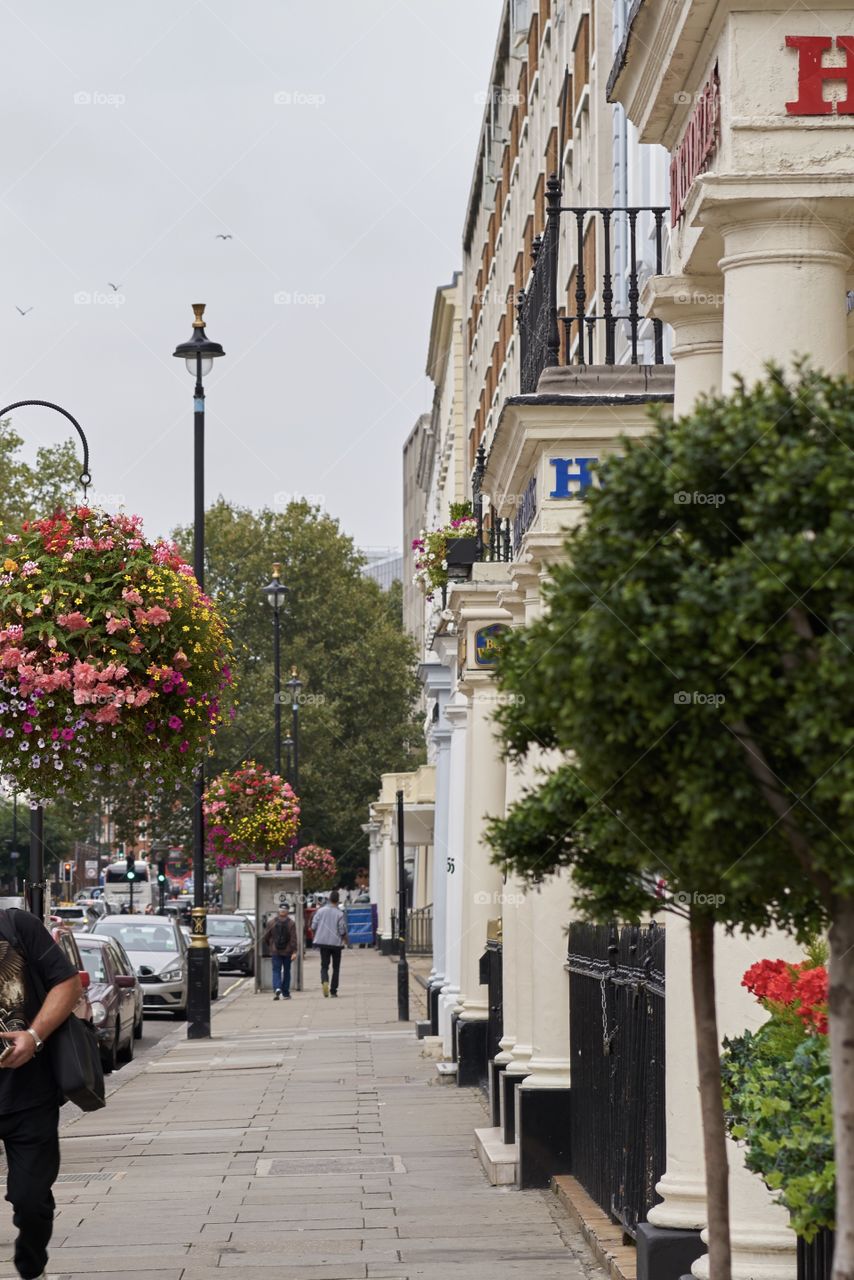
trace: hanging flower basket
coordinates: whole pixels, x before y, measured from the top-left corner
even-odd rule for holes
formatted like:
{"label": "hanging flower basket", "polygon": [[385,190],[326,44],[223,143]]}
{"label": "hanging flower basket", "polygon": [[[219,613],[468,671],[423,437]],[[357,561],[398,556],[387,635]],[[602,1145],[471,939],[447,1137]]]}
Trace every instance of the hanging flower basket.
{"label": "hanging flower basket", "polygon": [[470,503],[452,504],[450,523],[429,533],[425,532],[411,544],[415,555],[415,572],[413,581],[424,593],[431,600],[435,591],[440,590],[448,584],[448,563],[471,564],[476,560],[477,521],[472,512]]}
{"label": "hanging flower basket", "polygon": [[228,711],[232,684],[231,649],[224,621],[172,543],[145,541],[139,516],[111,515],[82,506],[4,533],[0,550],[0,775],[37,803],[59,797],[86,800],[106,777],[115,785],[144,783],[159,788],[187,777],[210,750],[211,739]]}
{"label": "hanging flower basket", "polygon": [[214,871],[242,863],[256,863],[289,858],[299,829],[299,801],[289,784],[254,761],[249,761],[233,772],[223,772],[207,788],[203,800],[209,867]]}
{"label": "hanging flower basket", "polygon": [[307,844],[297,851],[294,856],[294,869],[303,871],[303,888],[308,894],[333,888],[337,880],[337,862],[331,851],[316,844]]}

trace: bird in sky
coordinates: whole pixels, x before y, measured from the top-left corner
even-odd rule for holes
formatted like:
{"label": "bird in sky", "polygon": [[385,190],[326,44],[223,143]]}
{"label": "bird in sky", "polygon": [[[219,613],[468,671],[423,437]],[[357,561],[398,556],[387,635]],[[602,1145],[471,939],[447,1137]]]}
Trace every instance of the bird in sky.
{"label": "bird in sky", "polygon": [[28,308],[24,309],[16,305],[16,309],[22,317],[27,314],[34,308],[32,306]]}
{"label": "bird in sky", "polygon": [[233,234],[216,233],[218,234],[214,237],[225,240],[233,238]]}
{"label": "bird in sky", "polygon": [[109,286],[116,293],[121,286],[122,288],[121,284],[115,284],[111,282],[107,282]]}

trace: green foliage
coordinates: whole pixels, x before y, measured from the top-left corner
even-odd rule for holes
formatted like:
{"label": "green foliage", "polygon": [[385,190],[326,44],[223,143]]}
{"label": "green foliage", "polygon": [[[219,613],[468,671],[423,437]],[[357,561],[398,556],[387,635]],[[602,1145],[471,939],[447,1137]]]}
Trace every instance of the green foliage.
{"label": "green foliage", "polygon": [[792,1023],[774,1016],[755,1033],[748,1032],[723,1044],[722,1068],[728,1129],[732,1137],[744,1143],[746,1167],[760,1175],[789,1211],[793,1230],[810,1241],[821,1228],[834,1228],[835,1171],[833,1141],[828,1037],[807,1034]]}
{"label": "green foliage", "polygon": [[[765,383],[700,403],[691,416],[672,425],[659,415],[650,434],[601,466],[602,486],[586,499],[587,517],[567,539],[567,560],[555,569],[544,616],[529,629],[508,634],[502,647],[498,679],[509,698],[499,714],[508,754],[520,758],[534,745],[570,753],[596,814],[598,864],[585,849],[554,838],[577,822],[577,788],[568,789],[565,816],[528,798],[526,850],[536,846],[535,823],[542,822],[537,876],[555,866],[594,867],[607,901],[660,878],[703,908],[710,897],[716,918],[752,931],[776,923],[805,937],[823,927],[836,899],[854,890],[854,861],[848,855],[854,795],[854,730],[848,710],[854,701],[854,552],[850,536],[850,495],[854,490],[854,386],[805,370],[792,384],[773,369]],[[531,862],[514,859],[513,827],[494,828],[498,857],[527,876]]]}
{"label": "green foliage", "polygon": [[38,448],[35,464],[31,466],[19,457],[24,440],[12,427],[10,418],[0,421],[0,530],[18,526],[24,519],[49,517],[59,508],[82,499],[79,478],[82,466],[76,443],[70,440],[55,446]]}

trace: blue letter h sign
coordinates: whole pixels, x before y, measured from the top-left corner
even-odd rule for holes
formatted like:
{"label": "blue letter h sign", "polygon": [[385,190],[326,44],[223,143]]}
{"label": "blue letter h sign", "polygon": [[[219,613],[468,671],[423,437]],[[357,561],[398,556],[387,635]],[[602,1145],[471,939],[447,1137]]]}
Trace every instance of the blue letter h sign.
{"label": "blue letter h sign", "polygon": [[[549,495],[551,499],[566,499],[578,496],[584,497],[584,491],[593,485],[593,479],[589,466],[599,461],[597,457],[580,457],[575,459],[557,458],[550,458],[550,465],[555,469],[554,486]],[[577,485],[577,488],[570,488],[571,484]],[[572,470],[573,464],[576,469]]]}

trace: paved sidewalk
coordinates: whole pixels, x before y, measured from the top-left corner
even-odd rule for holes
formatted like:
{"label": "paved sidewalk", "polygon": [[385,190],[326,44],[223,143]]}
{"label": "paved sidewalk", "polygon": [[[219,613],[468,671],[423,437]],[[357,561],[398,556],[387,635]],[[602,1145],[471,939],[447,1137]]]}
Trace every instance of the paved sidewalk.
{"label": "paved sidewalk", "polygon": [[[422,1058],[412,1029],[396,1022],[396,967],[372,951],[353,950],[344,955],[340,998],[322,999],[316,956],[307,957],[306,991],[286,1003],[255,995],[247,982],[215,1010],[213,1039],[187,1043],[183,1026],[167,1036],[151,1057],[118,1073],[107,1109],[90,1116],[65,1108],[62,1178],[56,1189],[59,1207],[50,1263],[50,1276],[179,1280],[267,1270],[282,1280],[497,1280],[506,1276],[542,1280],[586,1280],[601,1276],[552,1194],[489,1187],[473,1153],[473,1128],[486,1122],[478,1092],[437,1083],[433,1061]],[[0,1230],[1,1275],[12,1274],[10,1209],[5,1205]]]}

